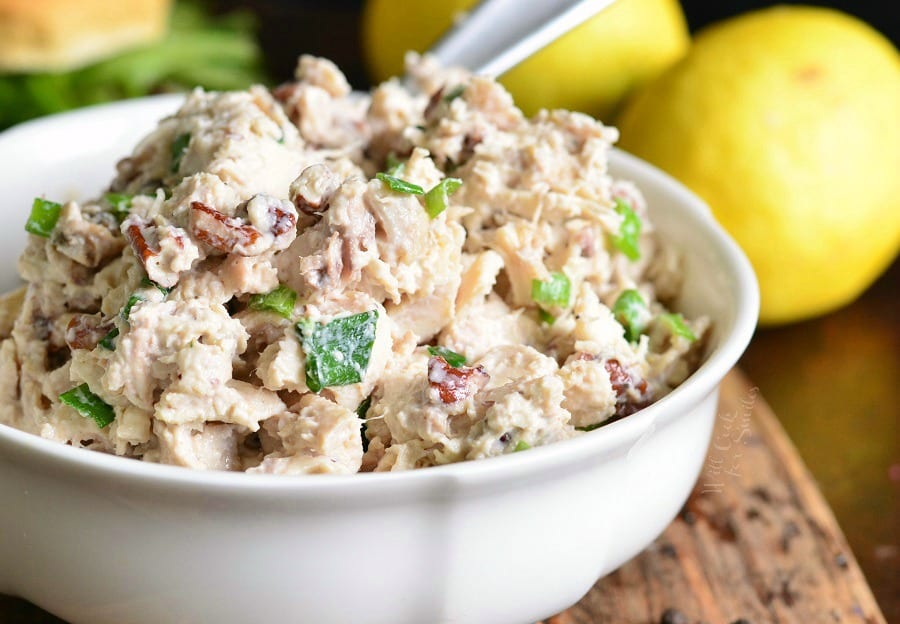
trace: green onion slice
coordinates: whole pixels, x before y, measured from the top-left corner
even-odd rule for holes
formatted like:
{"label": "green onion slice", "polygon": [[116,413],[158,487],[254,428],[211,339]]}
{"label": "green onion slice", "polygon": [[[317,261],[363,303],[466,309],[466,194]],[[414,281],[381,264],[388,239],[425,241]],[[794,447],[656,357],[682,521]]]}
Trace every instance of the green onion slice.
{"label": "green onion slice", "polygon": [[376,174],[376,178],[380,180],[388,186],[392,191],[406,194],[423,195],[425,190],[420,186],[406,181],[388,174],[380,172]]}
{"label": "green onion slice", "polygon": [[122,310],[120,314],[121,318],[126,321],[129,319],[130,313],[134,305],[138,303],[146,300],[145,297],[138,293],[135,293],[130,296]]}
{"label": "green onion slice", "polygon": [[119,334],[118,328],[114,328],[108,332],[98,343],[101,348],[111,351],[114,351],[116,346],[115,341]]}
{"label": "green onion slice", "polygon": [[397,177],[401,176],[405,168],[405,161],[398,158],[393,151],[386,156],[387,175],[393,177]]}
{"label": "green onion slice", "polygon": [[451,367],[456,368],[466,365],[467,362],[466,357],[443,346],[429,346],[427,349],[430,355],[443,358]]}
{"label": "green onion slice", "polygon": [[110,211],[114,214],[120,223],[130,212],[132,205],[133,195],[109,192],[111,193],[105,193],[104,198],[111,207]]}
{"label": "green onion slice", "polygon": [[372,398],[370,394],[360,403],[356,410],[357,416],[361,419],[365,419],[372,402]]}
{"label": "green onion slice", "polygon": [[514,452],[518,452],[528,450],[532,448],[530,444],[523,440],[519,440],[513,450]]}
{"label": "green onion slice", "polygon": [[29,233],[44,237],[49,237],[55,227],[60,215],[61,209],[61,204],[40,198],[35,198],[33,202],[31,212],[25,226],[25,230]]}
{"label": "green onion slice", "polygon": [[462,96],[465,91],[465,85],[460,84],[451,89],[447,94],[443,96],[443,100],[448,103],[461,96]]}
{"label": "green onion slice", "polygon": [[177,136],[173,141],[171,147],[171,167],[170,169],[172,173],[177,173],[180,169],[183,158],[191,139],[191,135],[188,133]]}
{"label": "green onion slice", "polygon": [[596,423],[588,425],[579,427],[575,427],[576,430],[586,432],[592,431],[602,426],[605,423]]}
{"label": "green onion slice", "polygon": [[285,318],[289,319],[293,316],[293,311],[297,296],[296,292],[284,285],[279,285],[276,289],[264,294],[254,294],[249,301],[249,307],[254,310],[275,312]]}
{"label": "green onion slice", "polygon": [[685,322],[681,313],[663,313],[658,316],[658,318],[672,334],[680,336],[690,341],[694,341],[698,338]]}
{"label": "green onion slice", "polygon": [[554,306],[567,306],[570,299],[571,283],[568,277],[562,272],[552,272],[548,280],[544,281],[533,279],[531,295],[533,300],[540,305],[545,307]]}
{"label": "green onion slice", "polygon": [[155,287],[158,291],[162,293],[164,297],[168,295],[171,292],[172,288],[164,287],[154,282],[145,276],[142,279],[140,283],[142,287]]}
{"label": "green onion slice", "polygon": [[366,434],[367,424],[365,419],[372,402],[371,394],[364,399],[357,408],[356,413],[358,418],[362,419],[361,428],[360,432],[361,436],[363,452],[367,452],[369,444],[369,440]]}
{"label": "green onion slice", "polygon": [[[140,302],[148,300],[144,292],[137,291],[130,296],[122,310],[120,315],[123,320],[128,320],[133,306]],[[140,286],[144,288],[155,288],[162,294],[164,298],[171,292],[172,288],[166,288],[154,282],[145,276],[140,280]]]}
{"label": "green onion slice", "polygon": [[641,231],[641,220],[628,204],[620,198],[615,198],[615,210],[623,218],[618,235],[612,236],[612,244],[629,259],[634,261],[640,258],[640,251],[638,243]]}
{"label": "green onion slice", "polygon": [[425,205],[426,211],[430,218],[434,218],[447,208],[449,196],[459,189],[462,184],[462,180],[458,178],[453,178],[443,178],[439,183],[425,194]]}
{"label": "green onion slice", "polygon": [[374,343],[378,313],[377,309],[370,311],[334,319],[327,323],[318,323],[305,318],[296,324],[296,329],[306,356],[306,381],[310,391],[317,392],[326,387],[348,385],[362,381],[368,365]]}
{"label": "green onion slice", "polygon": [[87,383],[83,384],[61,394],[59,397],[60,402],[73,408],[83,416],[92,419],[96,423],[99,428],[103,428],[110,424],[115,418],[115,413],[112,407],[95,394],[91,392]]}
{"label": "green onion slice", "polygon": [[545,310],[539,307],[538,312],[538,317],[540,321],[548,325],[554,325],[556,318],[551,314]]}
{"label": "green onion slice", "polygon": [[640,294],[635,289],[627,289],[620,294],[612,307],[612,311],[616,319],[625,329],[625,337],[630,342],[635,342],[646,327],[647,306]]}

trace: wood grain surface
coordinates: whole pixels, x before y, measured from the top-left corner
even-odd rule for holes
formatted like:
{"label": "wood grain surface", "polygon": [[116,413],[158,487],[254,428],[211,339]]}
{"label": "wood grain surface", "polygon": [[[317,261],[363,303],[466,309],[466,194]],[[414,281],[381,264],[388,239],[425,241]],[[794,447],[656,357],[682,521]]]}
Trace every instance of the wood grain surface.
{"label": "wood grain surface", "polygon": [[736,370],[729,374],[722,386],[718,418],[706,463],[691,498],[677,518],[651,547],[611,575],[600,580],[576,606],[548,620],[544,624],[678,624],[783,623],[787,624],[850,623],[878,624],[885,622],[861,571],[829,507],[771,409],[742,373]]}

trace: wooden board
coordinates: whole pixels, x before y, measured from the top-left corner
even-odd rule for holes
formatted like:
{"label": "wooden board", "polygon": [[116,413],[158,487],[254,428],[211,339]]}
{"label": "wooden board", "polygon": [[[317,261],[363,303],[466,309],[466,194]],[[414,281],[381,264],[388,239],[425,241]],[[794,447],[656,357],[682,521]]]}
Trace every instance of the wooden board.
{"label": "wooden board", "polygon": [[743,374],[733,370],[723,382],[718,418],[706,463],[691,498],[676,520],[651,547],[611,575],[601,579],[578,604],[543,624],[620,624],[693,623],[724,624],[741,621],[755,624],[774,622],[789,624],[850,623],[881,624],[885,621],[829,507],[774,414]]}

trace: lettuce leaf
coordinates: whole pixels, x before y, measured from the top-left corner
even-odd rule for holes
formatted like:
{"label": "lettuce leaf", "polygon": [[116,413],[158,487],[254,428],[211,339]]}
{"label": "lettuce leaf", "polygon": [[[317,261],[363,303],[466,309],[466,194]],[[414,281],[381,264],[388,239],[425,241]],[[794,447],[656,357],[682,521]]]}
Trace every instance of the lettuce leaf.
{"label": "lettuce leaf", "polygon": [[14,74],[0,75],[0,129],[36,117],[88,105],[157,93],[183,91],[199,86],[212,90],[244,89],[255,83],[269,82],[262,67],[262,54],[255,37],[256,24],[250,13],[235,13],[222,16],[211,16],[197,3],[180,0],[174,5],[168,34],[159,42],[124,52],[106,60],[72,71],[60,73]]}

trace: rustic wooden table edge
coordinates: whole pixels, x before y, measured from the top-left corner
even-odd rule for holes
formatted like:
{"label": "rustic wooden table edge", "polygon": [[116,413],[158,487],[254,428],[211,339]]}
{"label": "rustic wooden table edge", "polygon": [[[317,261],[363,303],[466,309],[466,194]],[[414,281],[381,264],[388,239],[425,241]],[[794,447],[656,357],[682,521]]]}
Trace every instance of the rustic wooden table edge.
{"label": "rustic wooden table edge", "polygon": [[770,622],[787,623],[851,623],[882,624],[886,621],[829,506],[774,413],[744,373],[735,368],[722,382],[717,422],[703,471],[687,504],[677,518],[649,548],[614,573],[600,580],[577,605],[547,620],[545,624],[618,624]]}

